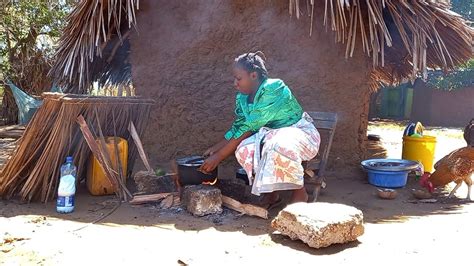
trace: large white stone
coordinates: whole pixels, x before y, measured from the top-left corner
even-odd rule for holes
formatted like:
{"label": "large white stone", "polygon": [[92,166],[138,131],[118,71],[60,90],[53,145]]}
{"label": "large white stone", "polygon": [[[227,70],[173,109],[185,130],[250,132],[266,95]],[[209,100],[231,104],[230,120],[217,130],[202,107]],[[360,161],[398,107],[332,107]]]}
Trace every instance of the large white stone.
{"label": "large white stone", "polygon": [[313,248],[320,248],[329,246],[333,244],[350,242],[355,240],[364,233],[363,218],[363,212],[354,207],[340,204],[317,202],[315,203],[299,203],[291,204],[281,211],[271,224],[273,228],[294,240],[299,239]]}

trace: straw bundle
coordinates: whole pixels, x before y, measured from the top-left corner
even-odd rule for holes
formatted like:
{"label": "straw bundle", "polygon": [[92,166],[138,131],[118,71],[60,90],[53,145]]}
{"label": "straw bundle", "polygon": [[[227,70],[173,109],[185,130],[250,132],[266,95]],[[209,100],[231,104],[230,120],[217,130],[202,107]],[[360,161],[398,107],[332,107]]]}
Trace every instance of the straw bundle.
{"label": "straw bundle", "polygon": [[[93,66],[91,66],[91,62],[103,56],[104,50],[111,39],[116,39],[116,43],[114,47],[109,47],[106,61],[102,62],[112,69],[114,65],[109,63],[111,63],[115,54],[125,39],[127,39],[130,33],[129,29],[136,24],[136,11],[139,7],[139,0],[81,0],[67,18],[67,24],[59,41],[59,45],[55,55],[56,62],[49,74],[57,79],[57,83],[64,86],[69,92],[87,93],[88,86],[93,82]],[[115,70],[121,72],[119,76],[124,76],[123,67]],[[67,86],[74,82],[74,87]]]}
{"label": "straw bundle", "polygon": [[[468,26],[468,22],[459,15],[449,10],[449,5],[444,1],[410,0],[325,0],[323,24],[335,32],[336,42],[346,43],[346,58],[352,57],[357,42],[361,43],[362,50],[372,58],[372,64],[374,68],[372,75],[374,81],[386,83],[396,83],[405,78],[413,78],[419,74],[426,78],[428,68],[441,68],[445,70],[451,70],[470,59],[473,54],[472,44],[474,33],[474,29]],[[298,18],[303,9],[299,7],[301,0],[289,0],[290,14],[296,13]],[[308,14],[313,18],[315,0],[307,0],[308,10]]]}
{"label": "straw bundle", "polygon": [[[57,189],[59,178],[59,168],[67,156],[73,156],[75,164],[78,168],[78,183],[85,177],[87,166],[91,151],[82,134],[76,121],[79,116],[83,116],[88,126],[95,136],[116,136],[129,140],[129,173],[137,154],[137,150],[132,140],[128,128],[131,121],[136,127],[138,132],[141,136],[145,129],[151,106],[153,101],[135,97],[89,97],[82,95],[69,95],[49,93],[44,93],[44,104],[36,113],[28,125],[23,136],[20,140],[18,147],[0,174],[0,195],[6,199],[18,194],[25,201],[40,200],[44,202],[54,198]],[[118,193],[122,199],[127,199],[127,191],[122,188]],[[107,169],[117,174],[123,172],[118,169]]]}

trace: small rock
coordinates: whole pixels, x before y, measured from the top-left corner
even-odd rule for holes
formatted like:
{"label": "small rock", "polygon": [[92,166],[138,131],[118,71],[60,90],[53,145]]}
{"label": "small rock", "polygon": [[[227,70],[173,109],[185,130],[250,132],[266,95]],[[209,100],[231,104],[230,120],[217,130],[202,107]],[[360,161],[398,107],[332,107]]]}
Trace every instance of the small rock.
{"label": "small rock", "polygon": [[183,191],[182,200],[183,204],[189,212],[196,216],[204,216],[210,214],[222,213],[222,204],[221,191],[217,188],[211,186],[201,185],[194,185],[192,186],[186,186]]}
{"label": "small rock", "polygon": [[292,204],[283,209],[271,223],[272,227],[293,240],[299,239],[313,248],[320,248],[329,246],[333,244],[350,242],[355,240],[364,233],[363,218],[363,213],[354,207],[341,204],[337,204],[317,202],[315,203],[298,203]]}

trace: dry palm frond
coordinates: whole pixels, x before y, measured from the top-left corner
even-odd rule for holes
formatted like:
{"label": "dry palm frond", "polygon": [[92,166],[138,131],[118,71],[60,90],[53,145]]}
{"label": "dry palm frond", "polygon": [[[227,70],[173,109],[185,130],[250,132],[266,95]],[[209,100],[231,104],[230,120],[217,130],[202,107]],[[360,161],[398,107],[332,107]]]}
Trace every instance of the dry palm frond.
{"label": "dry palm frond", "polygon": [[[122,44],[123,39],[128,38],[128,31],[136,22],[136,11],[139,7],[139,0],[84,0],[79,2],[67,19],[67,24],[59,41],[59,47],[55,55],[55,63],[50,73],[58,83],[66,87],[70,91],[85,93],[92,82],[92,68],[91,63],[97,58],[101,58],[105,49],[112,38],[117,37],[117,43]],[[111,50],[108,58],[105,58],[105,64],[110,64],[115,53],[120,45],[116,44]],[[125,27],[126,29],[123,36],[122,31]]]}
{"label": "dry palm frond", "polygon": [[[24,201],[40,200],[45,202],[55,197],[59,179],[59,167],[63,162],[65,157],[69,155],[73,156],[75,164],[78,168],[78,182],[85,177],[87,167],[91,152],[75,120],[82,115],[90,128],[101,140],[103,136],[115,136],[127,139],[130,146],[129,153],[129,169],[133,168],[133,163],[137,154],[137,150],[131,138],[128,128],[131,121],[136,127],[138,134],[142,135],[145,129],[151,107],[153,101],[135,97],[90,97],[79,95],[44,93],[44,104],[37,111],[27,127],[23,136],[19,141],[18,147],[0,174],[0,195],[6,199],[18,194]],[[123,199],[127,199],[127,191],[123,186],[116,193]],[[106,171],[120,173],[119,169],[107,167]],[[110,161],[107,165],[111,165]]]}
{"label": "dry palm frond", "polygon": [[[473,43],[474,29],[468,25],[468,22],[459,15],[449,10],[449,5],[443,1],[413,0],[325,0],[324,7],[324,24],[336,33],[336,42],[346,43],[346,57],[352,57],[356,44],[356,40],[360,40],[363,51],[372,57],[373,70],[372,75],[373,85],[379,82],[388,83],[395,83],[405,78],[412,78],[420,74],[426,79],[428,68],[440,68],[444,70],[451,70],[470,59],[473,54]],[[290,14],[299,10],[299,1],[290,0]],[[313,8],[315,4],[313,0],[307,0]]]}

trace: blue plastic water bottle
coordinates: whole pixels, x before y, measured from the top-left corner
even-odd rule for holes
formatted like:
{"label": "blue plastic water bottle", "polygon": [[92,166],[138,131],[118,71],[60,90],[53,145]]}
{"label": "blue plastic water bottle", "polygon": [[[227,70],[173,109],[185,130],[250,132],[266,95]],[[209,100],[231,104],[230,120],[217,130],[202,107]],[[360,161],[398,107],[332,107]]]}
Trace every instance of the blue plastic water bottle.
{"label": "blue plastic water bottle", "polygon": [[58,189],[57,206],[57,212],[62,213],[70,213],[74,211],[74,197],[76,189],[75,187],[76,177],[76,168],[73,162],[73,157],[67,157],[65,163],[61,166],[60,173],[61,171],[60,181]]}

